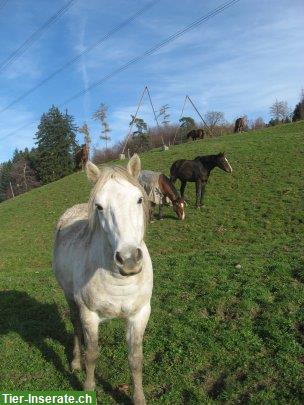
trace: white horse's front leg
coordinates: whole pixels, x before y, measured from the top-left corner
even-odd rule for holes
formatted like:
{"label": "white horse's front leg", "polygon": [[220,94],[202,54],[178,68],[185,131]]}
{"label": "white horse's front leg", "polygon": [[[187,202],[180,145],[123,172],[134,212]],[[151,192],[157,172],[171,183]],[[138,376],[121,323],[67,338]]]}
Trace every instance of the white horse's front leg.
{"label": "white horse's front leg", "polygon": [[89,310],[84,306],[80,308],[80,313],[84,336],[85,342],[85,357],[86,375],[86,379],[84,383],[84,390],[90,391],[95,389],[95,377],[94,375],[96,362],[99,355],[98,338],[98,328],[100,320],[97,314]]}
{"label": "white horse's front leg", "polygon": [[127,319],[127,338],[129,353],[128,357],[130,369],[132,376],[134,388],[134,392],[133,396],[135,405],[142,405],[146,404],[142,384],[142,373],[143,355],[142,342],[144,333],[150,314],[150,303],[142,308],[137,314]]}

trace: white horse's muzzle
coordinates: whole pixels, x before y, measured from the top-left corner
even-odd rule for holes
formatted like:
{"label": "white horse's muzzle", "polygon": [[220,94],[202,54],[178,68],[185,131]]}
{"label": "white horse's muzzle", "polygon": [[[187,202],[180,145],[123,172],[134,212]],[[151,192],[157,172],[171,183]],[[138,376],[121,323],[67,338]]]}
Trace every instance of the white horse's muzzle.
{"label": "white horse's muzzle", "polygon": [[115,263],[119,269],[120,274],[124,276],[129,276],[137,274],[141,272],[142,268],[143,254],[141,249],[129,246],[127,246],[122,249],[116,251],[114,257]]}

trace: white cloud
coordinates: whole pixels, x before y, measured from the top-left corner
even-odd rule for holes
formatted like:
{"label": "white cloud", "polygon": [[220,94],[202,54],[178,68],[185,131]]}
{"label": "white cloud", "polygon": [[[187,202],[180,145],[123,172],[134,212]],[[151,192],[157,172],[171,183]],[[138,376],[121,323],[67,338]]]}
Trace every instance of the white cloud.
{"label": "white cloud", "polygon": [[[101,100],[109,105],[109,121],[113,142],[124,137],[128,131],[130,116],[136,109],[136,102],[144,86],[148,84],[156,110],[165,103],[170,105],[171,120],[178,121],[185,95],[189,94],[203,115],[207,110],[219,110],[224,112],[227,119],[231,120],[245,113],[250,117],[261,115],[267,120],[269,107],[275,98],[287,100],[292,108],[297,100],[299,91],[304,84],[299,81],[303,78],[304,53],[302,47],[303,25],[300,10],[301,2],[271,1],[267,2],[242,2],[179,38],[156,53],[142,60],[73,103],[68,109],[78,118],[79,125],[85,119],[92,128],[93,142],[100,144],[98,138],[100,127],[89,119]],[[148,49],[216,6],[210,1],[201,3],[188,0],[178,3],[167,0],[159,3],[155,7],[86,55],[66,73],[74,78],[68,91],[73,94],[105,76]],[[67,60],[79,53],[139,8],[138,3],[125,1],[103,2],[93,0],[89,2],[77,1],[64,20],[68,22],[69,34],[65,39],[68,45]],[[154,125],[152,112],[146,99],[139,113],[150,125]],[[45,90],[45,96],[51,100],[61,94],[61,89],[65,84],[63,79],[59,77],[54,84],[54,95]],[[185,114],[198,119],[192,107],[187,103]],[[40,75],[39,69],[35,72],[35,63],[24,70],[33,70],[29,77]],[[10,124],[6,119],[3,128]],[[37,111],[37,106],[33,106],[33,111]],[[28,140],[30,135],[23,133]],[[15,145],[15,138],[10,141]]]}

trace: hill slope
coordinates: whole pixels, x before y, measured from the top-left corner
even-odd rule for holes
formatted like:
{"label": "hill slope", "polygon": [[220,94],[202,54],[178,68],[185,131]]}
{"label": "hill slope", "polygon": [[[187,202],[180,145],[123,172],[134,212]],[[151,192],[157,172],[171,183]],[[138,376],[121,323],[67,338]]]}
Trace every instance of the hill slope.
{"label": "hill slope", "polygon": [[[155,272],[155,285],[151,317],[145,340],[145,389],[149,403],[210,403],[214,401],[245,402],[251,399],[255,402],[274,401],[299,403],[303,401],[304,324],[303,227],[303,192],[304,122],[298,122],[246,134],[228,135],[220,138],[193,142],[173,147],[168,151],[151,151],[141,156],[143,168],[168,172],[172,162],[179,158],[192,158],[200,154],[210,154],[225,150],[234,171],[229,175],[217,169],[212,172],[205,199],[205,209],[194,209],[194,185],[189,183],[185,192],[189,204],[184,222],[177,221],[169,207],[165,211],[167,219],[149,225],[147,243],[151,254]],[[71,327],[65,302],[50,270],[54,223],[68,206],[88,200],[90,186],[83,173],[78,173],[0,204],[1,235],[0,284],[0,348],[3,366],[0,372],[0,389],[79,389],[84,375],[74,376],[69,371],[67,359],[71,352]],[[129,381],[124,334],[121,321],[112,321],[101,328],[102,350],[97,369],[98,396],[102,404],[113,403],[114,399],[127,402],[127,396],[114,388],[118,385]],[[240,269],[234,268],[237,263],[242,265]]]}

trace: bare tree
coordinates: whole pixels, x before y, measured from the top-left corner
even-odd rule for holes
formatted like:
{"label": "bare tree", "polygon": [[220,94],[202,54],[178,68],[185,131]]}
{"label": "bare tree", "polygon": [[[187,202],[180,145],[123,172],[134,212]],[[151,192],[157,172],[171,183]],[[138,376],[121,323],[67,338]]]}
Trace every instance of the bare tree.
{"label": "bare tree", "polygon": [[169,107],[170,108],[168,104],[161,106],[161,107],[159,111],[158,117],[159,117],[163,120],[161,121],[162,125],[167,126],[169,125],[170,121],[169,119],[170,115],[168,111]]}
{"label": "bare tree", "polygon": [[88,126],[86,122],[84,122],[82,126],[78,128],[78,132],[82,133],[84,137],[85,144],[86,144],[88,149],[90,149],[91,140],[90,131]]}
{"label": "bare tree", "polygon": [[93,119],[101,122],[101,126],[102,128],[101,132],[100,139],[104,140],[106,145],[106,150],[108,141],[112,141],[109,135],[110,129],[107,120],[107,115],[108,107],[103,103],[101,103],[99,107],[93,115]]}
{"label": "bare tree", "polygon": [[290,112],[288,106],[287,101],[280,101],[276,99],[276,100],[272,105],[270,108],[270,114],[273,119],[277,121],[277,122],[286,120],[290,116]]}
{"label": "bare tree", "polygon": [[264,128],[266,124],[265,123],[262,117],[259,117],[255,119],[251,124],[251,128],[254,130],[256,130]]}
{"label": "bare tree", "polygon": [[13,163],[11,171],[11,182],[14,186],[15,194],[19,195],[33,188],[40,186],[41,182],[38,180],[36,175],[34,171],[31,167],[27,159],[21,156],[18,160]]}
{"label": "bare tree", "polygon": [[204,122],[208,127],[208,131],[212,137],[218,136],[222,135],[223,129],[223,127],[225,123],[224,113],[219,111],[209,111],[205,114],[204,118]]}
{"label": "bare tree", "polygon": [[99,120],[99,121],[103,122],[107,117],[108,106],[106,104],[102,103],[101,103],[99,107],[95,112],[93,115],[93,119],[95,120]]}
{"label": "bare tree", "polygon": [[205,115],[205,121],[210,128],[213,128],[218,125],[223,125],[225,122],[224,114],[223,112],[215,111],[208,111]]}
{"label": "bare tree", "polygon": [[109,127],[108,123],[105,121],[103,122],[102,123],[102,128],[103,128],[101,132],[102,132],[102,135],[100,135],[100,139],[104,140],[106,145],[106,150],[107,148],[107,142],[110,141],[111,141],[111,139],[109,135],[110,130]]}

